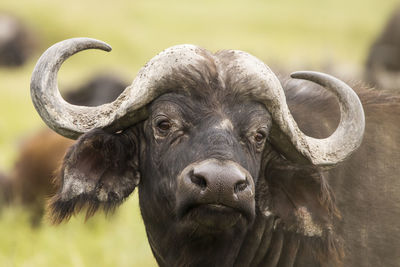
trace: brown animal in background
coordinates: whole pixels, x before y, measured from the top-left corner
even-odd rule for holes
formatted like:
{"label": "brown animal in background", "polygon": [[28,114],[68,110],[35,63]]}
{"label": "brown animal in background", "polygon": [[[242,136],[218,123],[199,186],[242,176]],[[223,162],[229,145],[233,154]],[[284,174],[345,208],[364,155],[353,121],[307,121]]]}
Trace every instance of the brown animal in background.
{"label": "brown animal in background", "polygon": [[39,223],[43,214],[46,201],[56,190],[52,182],[56,171],[59,167],[62,159],[65,155],[66,151],[74,142],[71,140],[58,135],[49,129],[43,129],[23,142],[17,161],[9,177],[9,185],[11,185],[11,199],[14,204],[21,204],[29,210],[32,216],[32,222],[35,224]]}

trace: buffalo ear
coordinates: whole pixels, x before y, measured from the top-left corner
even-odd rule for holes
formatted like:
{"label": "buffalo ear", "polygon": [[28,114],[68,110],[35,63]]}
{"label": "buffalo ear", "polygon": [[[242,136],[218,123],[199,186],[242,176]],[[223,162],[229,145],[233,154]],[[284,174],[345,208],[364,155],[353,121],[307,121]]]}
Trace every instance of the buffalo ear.
{"label": "buffalo ear", "polygon": [[48,204],[50,218],[53,223],[59,223],[70,218],[72,214],[79,212],[83,208],[87,208],[86,214],[86,218],[90,217],[101,207],[106,213],[113,210],[126,198],[131,194],[140,181],[140,174],[138,170],[138,144],[137,133],[132,129],[126,131],[120,134],[110,134],[99,129],[95,129],[81,136],[78,140],[68,151],[65,157],[62,165],[56,177],[55,182],[59,189],[55,196],[51,198]]}

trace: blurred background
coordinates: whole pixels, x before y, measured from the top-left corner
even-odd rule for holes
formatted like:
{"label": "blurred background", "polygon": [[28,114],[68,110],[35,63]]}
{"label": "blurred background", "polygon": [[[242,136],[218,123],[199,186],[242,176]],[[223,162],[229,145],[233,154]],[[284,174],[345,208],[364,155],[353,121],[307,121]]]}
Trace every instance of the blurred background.
{"label": "blurred background", "polygon": [[[399,4],[396,0],[296,0],[249,0],[245,1],[227,0],[218,1],[164,0],[85,1],[35,0],[2,0],[0,4],[0,173],[0,183],[6,196],[0,203],[0,266],[156,266],[147,242],[137,202],[137,193],[133,194],[112,216],[97,215],[86,222],[83,216],[78,216],[59,226],[52,226],[42,217],[44,199],[52,189],[38,189],[40,193],[32,192],[45,179],[50,180],[46,173],[36,180],[24,181],[30,175],[47,164],[56,165],[70,142],[46,132],[45,126],[34,109],[30,99],[29,86],[31,73],[36,62],[42,52],[56,42],[73,37],[92,37],[109,43],[114,49],[110,54],[93,50],[80,53],[67,61],[59,73],[59,86],[64,96],[72,102],[93,105],[112,100],[118,92],[133,80],[138,70],[152,57],[169,46],[185,43],[196,44],[212,51],[224,49],[240,49],[251,53],[261,59],[281,76],[300,69],[321,70],[332,73],[343,79],[359,82],[364,79],[365,68],[370,48]],[[17,39],[16,51],[6,50],[1,47],[19,26],[23,28]],[[86,93],[90,86],[97,86],[95,93]],[[19,180],[19,184],[7,187],[12,179]],[[59,152],[56,156],[49,156],[56,146]],[[18,192],[23,195],[14,200],[12,195]],[[37,145],[55,139],[53,144]],[[115,90],[110,94],[103,94],[109,88]],[[30,168],[20,169],[30,164]],[[17,19],[9,21],[10,16]]]}

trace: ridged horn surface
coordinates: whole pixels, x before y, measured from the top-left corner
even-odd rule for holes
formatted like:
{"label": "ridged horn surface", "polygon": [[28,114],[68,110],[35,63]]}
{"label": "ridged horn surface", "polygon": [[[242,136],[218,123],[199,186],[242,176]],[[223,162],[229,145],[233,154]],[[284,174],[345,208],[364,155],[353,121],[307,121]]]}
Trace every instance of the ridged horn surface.
{"label": "ridged horn surface", "polygon": [[94,107],[77,106],[67,103],[60,94],[57,84],[57,74],[63,62],[77,52],[87,49],[101,49],[109,52],[112,47],[101,41],[88,38],[74,38],[59,42],[45,51],[38,61],[33,72],[31,82],[31,95],[34,106],[46,124],[56,132],[68,138],[76,139],[82,134],[96,128],[102,128],[112,132],[118,131],[146,118],[147,114],[146,105],[158,96],[172,89],[170,88],[159,86],[163,81],[177,69],[183,69],[203,59],[201,48],[191,45],[182,45],[174,46],[165,50],[153,58],[141,69],[131,85],[113,102]]}

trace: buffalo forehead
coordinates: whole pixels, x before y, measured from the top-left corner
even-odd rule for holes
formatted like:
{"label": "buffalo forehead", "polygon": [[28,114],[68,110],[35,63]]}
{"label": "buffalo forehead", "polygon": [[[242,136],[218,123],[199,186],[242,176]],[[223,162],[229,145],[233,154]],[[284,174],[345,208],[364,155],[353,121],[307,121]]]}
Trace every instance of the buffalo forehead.
{"label": "buffalo forehead", "polygon": [[185,94],[169,93],[161,96],[154,101],[150,108],[150,115],[154,117],[160,113],[163,114],[181,118],[191,124],[198,124],[205,121],[205,119],[214,117],[212,126],[219,129],[232,130],[238,125],[240,127],[249,127],[253,125],[263,125],[269,128],[271,121],[271,116],[263,104],[250,100],[245,97],[235,96],[228,96],[219,98],[209,96],[199,97],[195,97]]}

